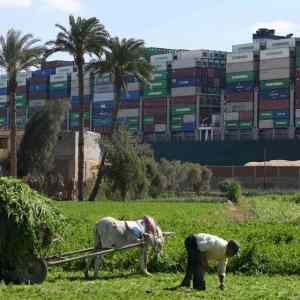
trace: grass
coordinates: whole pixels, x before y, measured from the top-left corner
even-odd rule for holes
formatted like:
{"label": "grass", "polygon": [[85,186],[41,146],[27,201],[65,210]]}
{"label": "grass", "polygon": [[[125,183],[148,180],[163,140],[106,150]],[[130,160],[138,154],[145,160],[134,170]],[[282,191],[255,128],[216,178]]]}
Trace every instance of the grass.
{"label": "grass", "polygon": [[[262,195],[260,196],[248,196],[236,207],[225,203],[177,202],[112,202],[80,203],[64,202],[55,204],[64,214],[67,218],[67,225],[63,244],[52,247],[50,253],[79,249],[92,246],[92,238],[93,226],[99,218],[110,215],[117,218],[128,219],[139,218],[145,214],[152,215],[165,231],[176,231],[176,237],[170,238],[167,242],[162,260],[158,262],[154,258],[150,261],[149,268],[153,275],[150,279],[135,274],[138,269],[138,258],[135,250],[106,257],[102,266],[102,273],[105,277],[101,280],[83,280],[82,263],[77,263],[60,268],[52,268],[49,272],[47,281],[43,285],[37,286],[0,286],[0,299],[145,299],[203,299],[300,299],[300,267],[299,261],[300,253],[300,205],[295,202],[297,195]],[[189,234],[197,232],[207,232],[221,236],[227,239],[237,239],[242,245],[242,256],[231,260],[228,275],[226,279],[227,289],[223,292],[217,289],[217,278],[212,267],[207,279],[207,293],[195,292],[189,289],[182,289],[175,291],[165,290],[177,285],[182,278],[185,265],[185,253],[183,245],[184,238]]]}

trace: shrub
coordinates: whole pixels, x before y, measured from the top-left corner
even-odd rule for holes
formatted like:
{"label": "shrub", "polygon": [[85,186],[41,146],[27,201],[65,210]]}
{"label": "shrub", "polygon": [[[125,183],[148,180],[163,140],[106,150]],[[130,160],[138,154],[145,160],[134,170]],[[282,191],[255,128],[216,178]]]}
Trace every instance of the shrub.
{"label": "shrub", "polygon": [[241,197],[241,186],[239,182],[237,181],[230,180],[226,180],[222,182],[221,181],[220,188],[221,192],[223,192],[228,199],[234,203],[238,203]]}

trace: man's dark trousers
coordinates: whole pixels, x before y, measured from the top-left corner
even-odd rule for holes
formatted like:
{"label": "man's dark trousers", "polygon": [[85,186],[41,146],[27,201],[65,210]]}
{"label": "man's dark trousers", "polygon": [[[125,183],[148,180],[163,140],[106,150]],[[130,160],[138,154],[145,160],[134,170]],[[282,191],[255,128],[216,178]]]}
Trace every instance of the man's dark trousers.
{"label": "man's dark trousers", "polygon": [[190,287],[190,283],[192,279],[193,281],[193,288],[199,290],[205,290],[206,286],[204,278],[205,270],[205,266],[204,262],[206,261],[206,257],[198,250],[197,245],[196,239],[194,235],[191,235],[186,238],[185,242],[185,246],[187,251],[188,259],[186,274],[181,284],[181,286]]}

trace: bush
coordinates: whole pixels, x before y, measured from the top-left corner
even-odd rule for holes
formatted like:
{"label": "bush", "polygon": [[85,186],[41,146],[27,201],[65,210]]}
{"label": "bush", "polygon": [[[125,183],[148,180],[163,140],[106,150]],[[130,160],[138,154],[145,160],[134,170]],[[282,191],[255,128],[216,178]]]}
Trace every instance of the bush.
{"label": "bush", "polygon": [[47,199],[36,192],[30,189],[30,187],[21,181],[16,179],[2,177],[0,180],[0,234],[1,238],[0,243],[0,280],[5,278],[5,274],[12,272],[17,271],[19,266],[26,263],[26,258],[34,256],[43,256],[44,252],[50,245],[54,239],[54,235],[62,232],[63,224],[63,217],[57,210],[53,208]]}
{"label": "bush", "polygon": [[223,192],[228,199],[234,203],[238,203],[241,197],[241,186],[239,182],[237,181],[229,180],[225,180],[220,184],[220,188],[221,192]]}

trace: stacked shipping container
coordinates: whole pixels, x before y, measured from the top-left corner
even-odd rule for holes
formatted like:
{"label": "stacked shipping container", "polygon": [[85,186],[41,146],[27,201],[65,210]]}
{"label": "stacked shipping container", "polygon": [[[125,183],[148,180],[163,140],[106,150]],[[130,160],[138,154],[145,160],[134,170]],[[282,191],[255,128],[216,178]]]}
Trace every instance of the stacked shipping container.
{"label": "stacked shipping container", "polygon": [[227,55],[226,76],[226,85],[224,109],[225,128],[228,130],[244,130],[251,129],[253,126],[254,94],[254,89],[256,81],[256,64],[253,52],[243,52],[239,53],[232,53]]}
{"label": "stacked shipping container", "polygon": [[92,110],[92,128],[96,131],[105,134],[111,132],[112,120],[113,107],[114,93],[114,87],[112,83],[108,74],[104,75],[95,75],[94,80],[94,84],[93,89],[94,87]]}
{"label": "stacked shipping container", "polygon": [[17,129],[24,129],[26,125],[27,119],[27,78],[28,74],[24,72],[17,75],[17,80],[16,101],[16,125]]}
{"label": "stacked shipping container", "polygon": [[[260,82],[259,103],[258,107],[259,119],[259,128],[263,129],[262,133],[265,137],[266,132],[270,132],[269,135],[275,135],[273,129],[287,129],[289,126],[290,93],[290,83],[291,67],[290,48],[280,48],[278,49],[268,49],[260,52],[260,68],[259,72]],[[287,131],[285,136],[288,136]]]}
{"label": "stacked shipping container", "polygon": [[[80,106],[80,100],[78,86],[79,85],[78,80],[78,73],[74,71],[71,75],[71,104],[69,114],[69,128],[75,130],[79,128]],[[91,101],[92,97],[91,84],[91,73],[84,73],[84,103],[85,101],[84,110],[84,128],[90,128],[91,116],[90,109],[91,111]]]}
{"label": "stacked shipping container", "polygon": [[300,131],[300,47],[297,47],[295,53],[296,58],[296,62],[295,67],[296,67],[295,74],[295,122],[296,132]]}
{"label": "stacked shipping container", "polygon": [[4,129],[8,127],[8,105],[7,86],[7,76],[5,75],[0,75],[0,129]]}
{"label": "stacked shipping container", "polygon": [[144,91],[143,106],[143,129],[145,134],[149,134],[158,133],[156,134],[164,133],[168,130],[167,125],[168,119],[167,115],[168,99],[170,93],[169,84],[169,64],[173,59],[173,53],[165,53],[167,54],[155,55],[151,56],[150,61],[154,68],[154,70],[151,81],[150,80],[150,85],[145,87]]}

